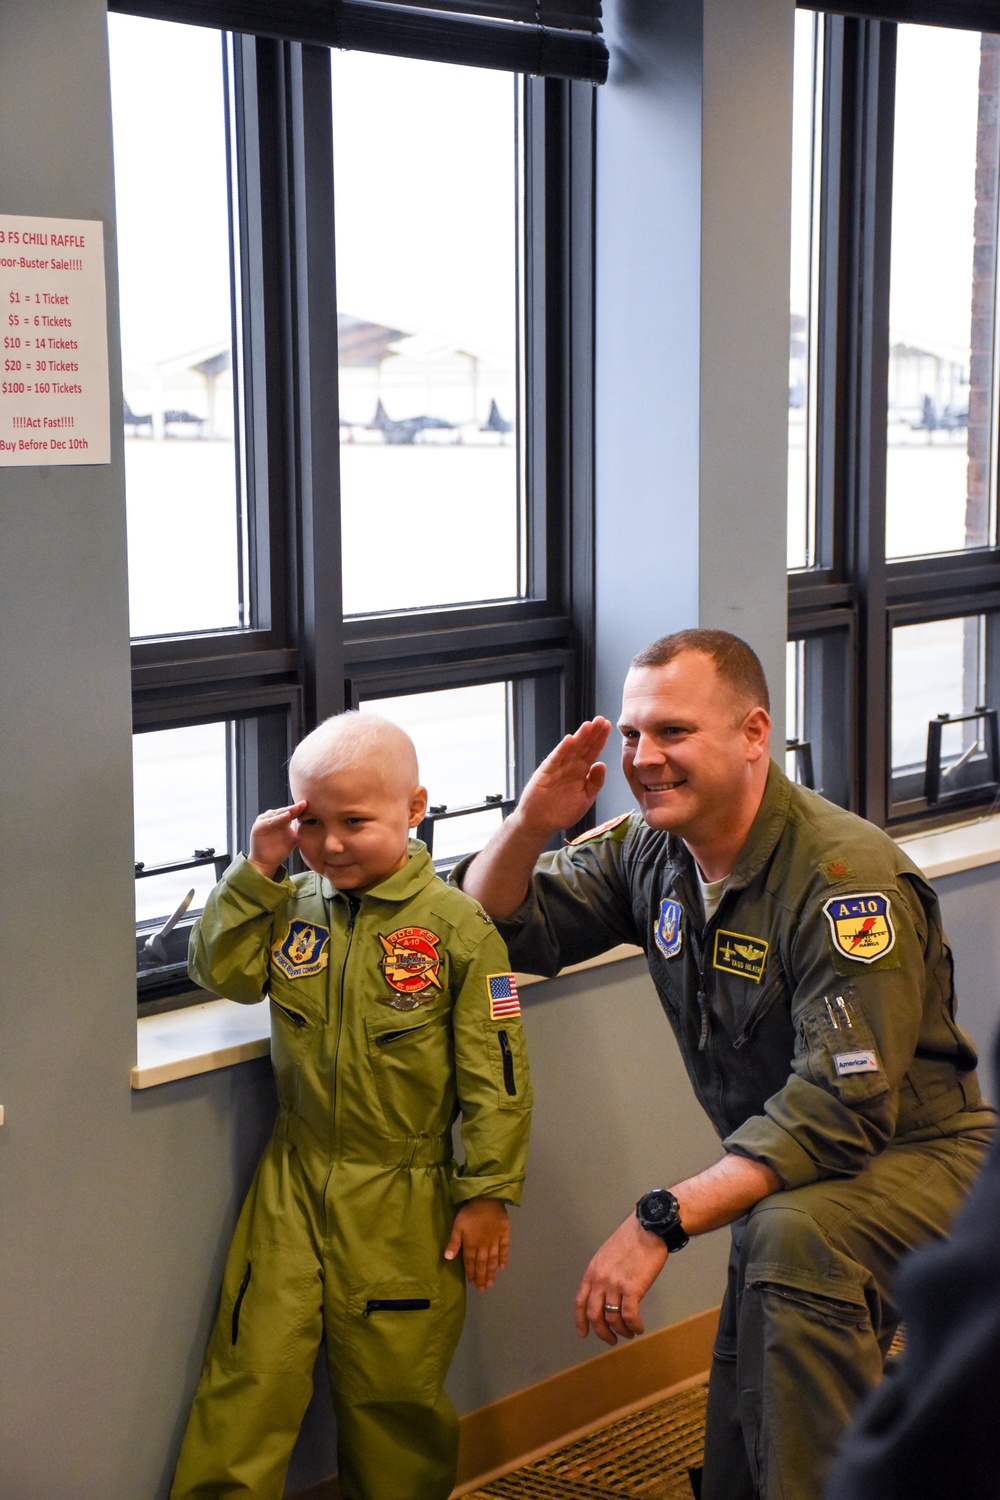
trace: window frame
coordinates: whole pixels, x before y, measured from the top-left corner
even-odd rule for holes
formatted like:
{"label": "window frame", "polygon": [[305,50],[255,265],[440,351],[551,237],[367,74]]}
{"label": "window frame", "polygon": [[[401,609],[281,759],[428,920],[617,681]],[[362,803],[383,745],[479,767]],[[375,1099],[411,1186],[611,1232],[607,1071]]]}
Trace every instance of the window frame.
{"label": "window frame", "polygon": [[[895,832],[913,832],[980,812],[994,800],[990,793],[931,809],[922,797],[911,798],[902,809],[893,805],[890,745],[891,679],[891,630],[897,624],[986,613],[1000,608],[1000,546],[892,561],[885,558],[891,200],[897,23],[817,11],[825,30],[819,267],[816,515],[817,567],[788,573],[789,640],[840,636],[844,674],[849,678],[847,723],[817,708],[811,719],[823,755],[836,763],[838,780],[847,787],[846,804],[870,820]],[[969,7],[968,29],[994,30],[979,7],[974,20]],[[987,666],[988,681],[999,686],[996,661]],[[931,13],[906,19],[933,25]]]}
{"label": "window frame", "polygon": [[[517,794],[531,769],[571,725],[594,712],[593,414],[593,240],[594,86],[557,78],[524,78],[524,195],[525,519],[529,534],[527,598],[342,619],[338,430],[327,415],[338,407],[335,200],[329,48],[237,34],[232,41],[242,298],[249,561],[257,593],[256,621],[249,628],[140,639],[131,642],[134,731],[233,717],[252,724],[254,709],[286,705],[291,743],[321,720],[377,692],[398,694],[501,680],[514,682]],[[258,808],[276,804],[274,772],[254,756],[255,771],[238,794],[237,847],[245,847],[250,823]]]}

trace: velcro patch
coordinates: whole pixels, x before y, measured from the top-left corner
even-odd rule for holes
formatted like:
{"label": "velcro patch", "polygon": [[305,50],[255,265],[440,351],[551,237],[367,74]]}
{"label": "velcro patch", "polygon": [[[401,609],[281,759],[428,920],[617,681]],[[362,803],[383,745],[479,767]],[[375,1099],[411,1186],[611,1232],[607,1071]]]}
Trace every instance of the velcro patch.
{"label": "velcro patch", "polygon": [[664,957],[669,959],[677,956],[681,951],[683,939],[682,918],[682,908],[677,901],[667,898],[661,901],[658,916],[654,925],[654,941]]}
{"label": "velcro patch", "polygon": [[568,842],[567,847],[575,847],[590,841],[618,827],[629,819],[630,813],[626,812],[586,831]]}
{"label": "velcro patch", "polygon": [[833,1060],[838,1076],[846,1076],[864,1073],[876,1073],[880,1071],[879,1066],[875,1052],[871,1050],[860,1050],[835,1055]]}
{"label": "velcro patch", "polygon": [[487,988],[490,1007],[490,1020],[496,1020],[521,1015],[518,992],[513,974],[506,973],[487,976]]}
{"label": "velcro patch", "polygon": [[759,983],[763,974],[769,945],[767,941],[750,936],[720,929],[716,934],[713,963],[715,969],[738,974]]}
{"label": "velcro patch", "polygon": [[295,919],[290,924],[284,938],[272,947],[271,954],[274,964],[290,979],[304,978],[318,973],[327,966],[330,931],[326,926]]}
{"label": "velcro patch", "polygon": [[879,892],[866,892],[829,898],[822,909],[828,920],[835,949],[845,956],[858,962],[869,964],[889,953],[895,944],[895,933],[891,918],[889,897]]}

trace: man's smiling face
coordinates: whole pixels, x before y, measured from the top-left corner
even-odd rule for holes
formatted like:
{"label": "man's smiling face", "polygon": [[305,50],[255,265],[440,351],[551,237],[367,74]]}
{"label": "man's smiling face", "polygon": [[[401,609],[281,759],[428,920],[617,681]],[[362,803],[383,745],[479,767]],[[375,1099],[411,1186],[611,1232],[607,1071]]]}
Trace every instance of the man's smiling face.
{"label": "man's smiling face", "polygon": [[752,792],[751,768],[767,751],[766,735],[748,733],[748,721],[766,713],[759,707],[748,712],[737,703],[732,687],[719,681],[713,660],[701,652],[689,649],[663,666],[633,668],[626,679],[619,728],[623,736],[622,769],[648,826],[673,832],[694,846],[716,837],[740,817]]}

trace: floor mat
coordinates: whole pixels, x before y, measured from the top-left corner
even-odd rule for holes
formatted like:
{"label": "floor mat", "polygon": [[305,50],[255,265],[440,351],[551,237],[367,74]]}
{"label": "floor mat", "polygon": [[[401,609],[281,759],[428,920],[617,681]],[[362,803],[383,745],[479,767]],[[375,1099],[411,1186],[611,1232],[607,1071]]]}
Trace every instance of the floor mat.
{"label": "floor mat", "polygon": [[702,1463],[707,1384],[699,1384],[655,1403],[478,1489],[466,1500],[595,1500],[630,1497],[634,1500],[692,1500],[687,1468]]}

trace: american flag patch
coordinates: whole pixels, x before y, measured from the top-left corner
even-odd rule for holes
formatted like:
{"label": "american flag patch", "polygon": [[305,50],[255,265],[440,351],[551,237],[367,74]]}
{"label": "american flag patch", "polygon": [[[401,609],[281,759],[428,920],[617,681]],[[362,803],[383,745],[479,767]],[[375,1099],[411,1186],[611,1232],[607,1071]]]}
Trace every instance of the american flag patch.
{"label": "american flag patch", "polygon": [[487,984],[490,1006],[490,1019],[495,1020],[520,1015],[520,1004],[514,976],[508,973],[487,976]]}

